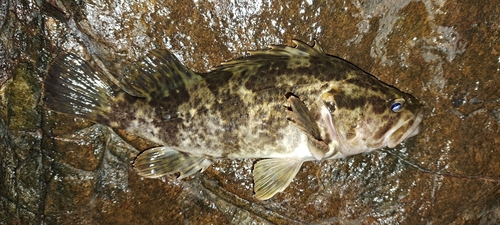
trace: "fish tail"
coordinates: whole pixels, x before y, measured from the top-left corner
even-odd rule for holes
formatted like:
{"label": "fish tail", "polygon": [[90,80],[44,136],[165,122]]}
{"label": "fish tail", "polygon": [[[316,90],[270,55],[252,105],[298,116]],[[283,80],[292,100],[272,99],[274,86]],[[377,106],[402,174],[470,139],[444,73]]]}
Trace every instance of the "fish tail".
{"label": "fish tail", "polygon": [[94,70],[88,63],[79,57],[73,54],[65,54],[54,61],[48,69],[47,76],[44,82],[45,95],[44,96],[45,105],[51,110],[62,113],[87,119],[96,122],[107,124],[111,109],[110,105],[116,94],[117,87],[112,86],[110,79]]}

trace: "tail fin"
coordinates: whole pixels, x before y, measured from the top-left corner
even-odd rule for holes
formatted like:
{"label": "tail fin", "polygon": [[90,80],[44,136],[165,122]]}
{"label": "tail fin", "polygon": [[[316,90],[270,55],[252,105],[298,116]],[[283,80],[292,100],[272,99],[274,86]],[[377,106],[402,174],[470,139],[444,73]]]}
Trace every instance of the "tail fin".
{"label": "tail fin", "polygon": [[75,55],[71,54],[67,54],[60,57],[54,61],[48,70],[47,76],[44,83],[45,94],[44,98],[45,104],[48,108],[54,111],[87,119],[98,122],[107,118],[111,110],[110,107],[111,100],[116,96],[115,89],[111,85],[111,81],[105,76],[95,71],[87,62]]}

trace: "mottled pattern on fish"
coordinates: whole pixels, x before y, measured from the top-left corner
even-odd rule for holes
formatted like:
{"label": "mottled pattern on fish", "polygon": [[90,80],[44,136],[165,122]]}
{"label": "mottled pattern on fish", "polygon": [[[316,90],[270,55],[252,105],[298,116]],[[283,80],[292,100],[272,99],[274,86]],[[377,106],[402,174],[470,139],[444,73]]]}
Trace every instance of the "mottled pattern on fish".
{"label": "mottled pattern on fish", "polygon": [[326,55],[318,44],[312,47],[296,40],[297,47],[273,46],[267,50],[252,51],[249,57],[228,62],[208,74],[199,75],[188,69],[166,50],[153,50],[118,84],[111,79],[97,72],[85,62],[72,54],[65,55],[55,61],[50,68],[45,85],[46,93],[45,102],[50,109],[88,119],[116,128],[123,129],[154,142],[163,147],[150,149],[139,155],[134,165],[140,174],[147,177],[157,177],[169,173],[181,172],[181,178],[208,167],[211,158],[271,158],[257,162],[254,169],[256,197],[266,199],[286,188],[304,161],[337,158],[369,151],[387,146],[392,147],[419,132],[422,116],[419,103],[414,97],[385,84],[352,64],[336,57]]}

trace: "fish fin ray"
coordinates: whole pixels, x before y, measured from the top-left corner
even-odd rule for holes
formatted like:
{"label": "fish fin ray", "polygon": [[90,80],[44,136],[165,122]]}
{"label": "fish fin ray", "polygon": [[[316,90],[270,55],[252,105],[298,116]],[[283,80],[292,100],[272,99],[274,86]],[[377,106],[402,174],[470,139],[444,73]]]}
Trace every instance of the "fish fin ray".
{"label": "fish fin ray", "polygon": [[[223,63],[216,69],[223,70],[232,71],[237,70],[241,68],[241,70],[245,69],[254,68],[262,65],[270,61],[279,60],[288,60],[292,59],[292,58],[296,60],[305,59],[309,57],[323,57],[327,56],[318,43],[316,41],[314,47],[312,47],[305,43],[301,41],[297,40],[292,40],[296,47],[291,47],[283,45],[271,45],[269,49],[265,49],[248,51],[250,56],[239,59],[231,60]],[[304,65],[308,65],[306,62]]]}
{"label": "fish fin ray", "polygon": [[323,159],[329,150],[328,146],[321,138],[321,134],[316,122],[312,116],[309,110],[305,104],[297,97],[290,93],[286,95],[290,106],[287,111],[289,118],[289,120],[301,130],[308,136],[308,147],[312,155],[318,160]]}
{"label": "fish fin ray", "polygon": [[195,73],[184,65],[172,54],[167,50],[152,50],[132,68],[131,73],[126,74],[124,81],[129,88],[133,89],[136,93],[140,93],[142,97],[149,99],[157,99],[169,96],[172,91],[174,91],[185,88],[188,86],[201,80],[201,76]]}
{"label": "fish fin ray", "polygon": [[266,55],[284,57],[298,57],[296,56],[302,57],[313,56],[322,57],[326,55],[319,44],[315,40],[315,44],[313,47],[299,40],[291,40],[297,46],[291,47],[283,45],[270,45],[270,49],[260,50],[248,51],[253,56],[262,55]]}
{"label": "fish fin ray", "polygon": [[315,40],[314,43],[313,48],[319,52],[322,52],[320,53],[326,54],[321,46],[320,46],[319,42]]}
{"label": "fish fin ray", "polygon": [[323,141],[315,139],[309,138],[308,141],[308,149],[315,159],[319,160],[324,159],[326,155],[329,151],[329,148],[327,144]]}
{"label": "fish fin ray", "polygon": [[106,123],[104,120],[108,118],[109,110],[109,106],[112,100],[120,90],[119,88],[110,81],[108,77],[94,70],[86,61],[75,55],[70,53],[58,57],[50,66],[47,72],[47,76],[44,82],[44,100],[46,107],[55,111],[91,120],[97,122]]}
{"label": "fish fin ray", "polygon": [[167,174],[180,173],[178,179],[182,179],[186,177],[190,176],[199,171],[204,171],[212,162],[204,157],[193,155],[175,150],[169,147],[154,147],[146,150],[139,154],[135,160],[133,166],[140,176],[151,178],[157,178]]}
{"label": "fish fin ray", "polygon": [[306,105],[297,97],[292,94],[288,94],[287,99],[290,104],[290,106],[287,111],[290,120],[300,129],[304,132],[309,134],[316,139],[320,139],[320,131],[315,121]]}
{"label": "fish fin ray", "polygon": [[278,158],[274,159],[267,159],[261,160],[254,165],[253,176],[254,174],[254,189],[256,198],[263,200],[268,199],[272,197],[277,193],[282,191],[286,189],[289,185],[298,172],[303,162],[304,161],[296,159],[288,158]]}

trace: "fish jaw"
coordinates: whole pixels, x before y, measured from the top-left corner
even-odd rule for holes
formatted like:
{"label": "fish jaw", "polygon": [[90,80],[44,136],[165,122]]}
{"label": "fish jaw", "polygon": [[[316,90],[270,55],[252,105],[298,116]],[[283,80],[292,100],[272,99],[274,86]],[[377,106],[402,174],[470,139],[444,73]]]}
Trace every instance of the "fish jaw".
{"label": "fish jaw", "polygon": [[328,110],[329,109],[323,108],[321,113],[324,125],[326,128],[326,132],[331,140],[330,145],[332,149],[336,149],[331,153],[340,152],[340,154],[330,154],[329,160],[330,159],[340,158],[365,152],[368,152],[385,147],[393,148],[405,140],[418,134],[422,130],[423,124],[422,122],[423,118],[423,113],[421,109],[413,118],[408,120],[402,121],[385,133],[383,141],[378,141],[373,144],[368,141],[371,134],[369,133],[360,132],[356,133],[356,137],[349,140],[343,135],[342,131],[338,131],[338,129],[335,125],[335,122]]}
{"label": "fish jaw", "polygon": [[394,128],[391,134],[387,136],[386,141],[387,145],[389,148],[393,148],[405,140],[418,134],[422,130],[423,126],[422,119],[423,121],[423,113],[421,109],[416,116],[414,120],[410,120],[405,122],[406,123],[401,123],[401,125]]}

